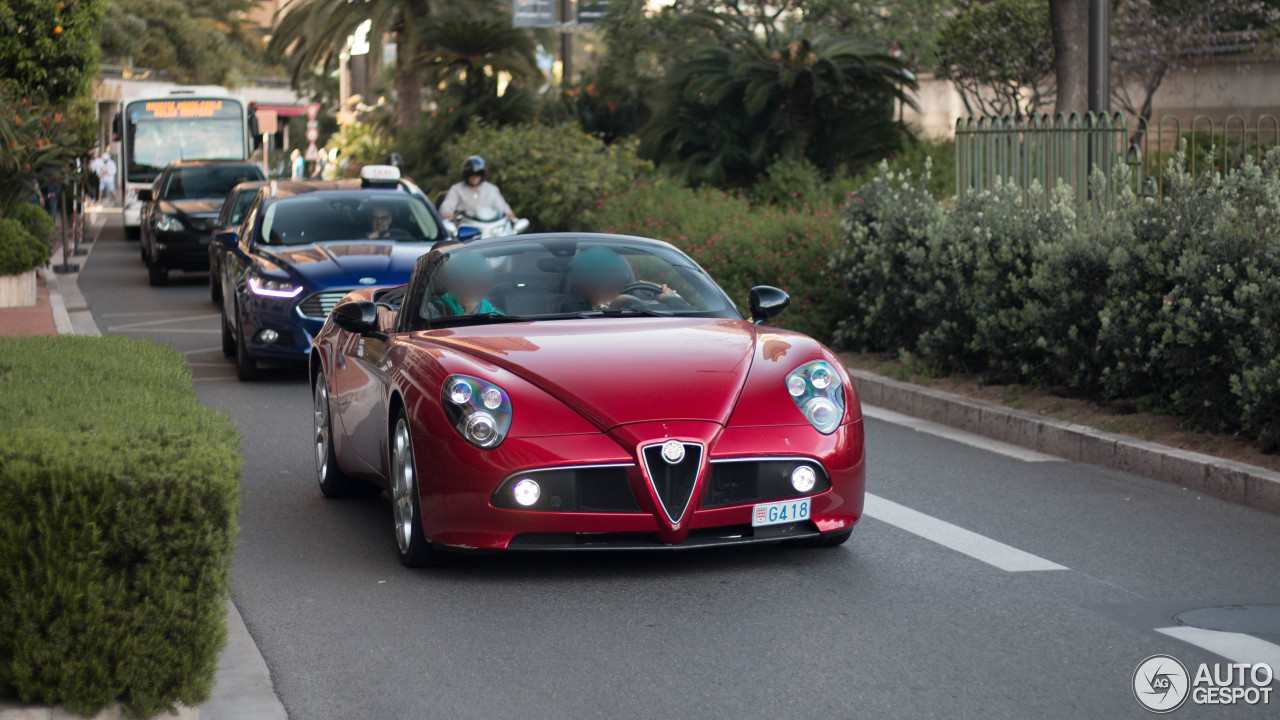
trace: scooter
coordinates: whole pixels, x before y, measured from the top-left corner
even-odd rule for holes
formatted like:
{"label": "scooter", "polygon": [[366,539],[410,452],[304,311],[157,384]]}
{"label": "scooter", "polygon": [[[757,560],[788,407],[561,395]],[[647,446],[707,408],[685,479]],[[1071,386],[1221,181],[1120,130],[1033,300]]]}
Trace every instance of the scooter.
{"label": "scooter", "polygon": [[467,242],[471,240],[515,235],[527,232],[531,222],[525,218],[518,218],[513,221],[496,208],[484,208],[474,214],[460,213],[457,222],[445,221],[446,227],[450,234],[461,242]]}

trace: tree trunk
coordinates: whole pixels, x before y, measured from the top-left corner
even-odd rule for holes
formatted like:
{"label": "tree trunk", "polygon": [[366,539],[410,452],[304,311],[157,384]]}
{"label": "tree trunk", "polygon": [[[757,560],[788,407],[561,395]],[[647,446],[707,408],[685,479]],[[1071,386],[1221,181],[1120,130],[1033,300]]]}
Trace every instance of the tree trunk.
{"label": "tree trunk", "polygon": [[415,48],[409,47],[409,38],[403,20],[395,30],[396,44],[396,61],[395,78],[397,101],[396,112],[398,129],[403,132],[416,126],[420,117],[422,101],[422,80],[413,59]]}
{"label": "tree trunk", "polygon": [[1050,21],[1055,55],[1055,76],[1057,89],[1056,113],[1085,112],[1088,108],[1088,0],[1049,0]]}

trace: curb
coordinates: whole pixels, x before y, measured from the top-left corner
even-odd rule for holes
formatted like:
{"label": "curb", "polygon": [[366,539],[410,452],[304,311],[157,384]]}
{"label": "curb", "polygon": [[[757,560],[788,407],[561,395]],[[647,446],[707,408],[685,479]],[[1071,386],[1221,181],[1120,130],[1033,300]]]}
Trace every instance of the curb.
{"label": "curb", "polygon": [[1172,483],[1229,501],[1280,515],[1280,472],[1111,433],[982,401],[886,378],[867,371],[847,368],[862,402],[934,422],[1071,461],[1093,464]]}

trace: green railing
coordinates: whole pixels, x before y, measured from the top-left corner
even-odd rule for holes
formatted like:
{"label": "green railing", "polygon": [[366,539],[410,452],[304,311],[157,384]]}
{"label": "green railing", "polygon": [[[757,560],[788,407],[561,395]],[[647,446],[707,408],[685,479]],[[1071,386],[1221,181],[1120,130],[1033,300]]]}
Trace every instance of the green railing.
{"label": "green railing", "polygon": [[[958,196],[992,189],[998,181],[1020,187],[1025,202],[1034,183],[1040,186],[1039,202],[1049,203],[1051,192],[1061,181],[1073,190],[1077,219],[1082,220],[1114,202],[1115,165],[1128,164],[1134,191],[1159,198],[1163,193],[1163,166],[1177,154],[1181,141],[1187,144],[1185,167],[1193,177],[1208,172],[1225,172],[1244,163],[1246,156],[1258,161],[1271,147],[1280,146],[1280,119],[1263,113],[1250,125],[1242,115],[1231,115],[1219,124],[1207,115],[1195,115],[1188,130],[1177,117],[1167,115],[1152,124],[1141,118],[1129,119],[1124,113],[1086,114],[961,118],[956,125],[956,186]],[[1108,191],[1091,201],[1088,179],[1095,168],[1103,171]]]}

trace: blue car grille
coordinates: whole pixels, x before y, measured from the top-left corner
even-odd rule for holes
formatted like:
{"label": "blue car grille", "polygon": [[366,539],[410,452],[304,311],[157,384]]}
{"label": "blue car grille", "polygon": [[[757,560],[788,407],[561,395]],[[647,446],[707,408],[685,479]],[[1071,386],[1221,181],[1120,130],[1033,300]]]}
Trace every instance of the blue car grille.
{"label": "blue car grille", "polygon": [[320,320],[324,320],[340,300],[349,292],[341,289],[340,291],[328,291],[313,293],[302,300],[298,307],[301,314],[306,317]]}

